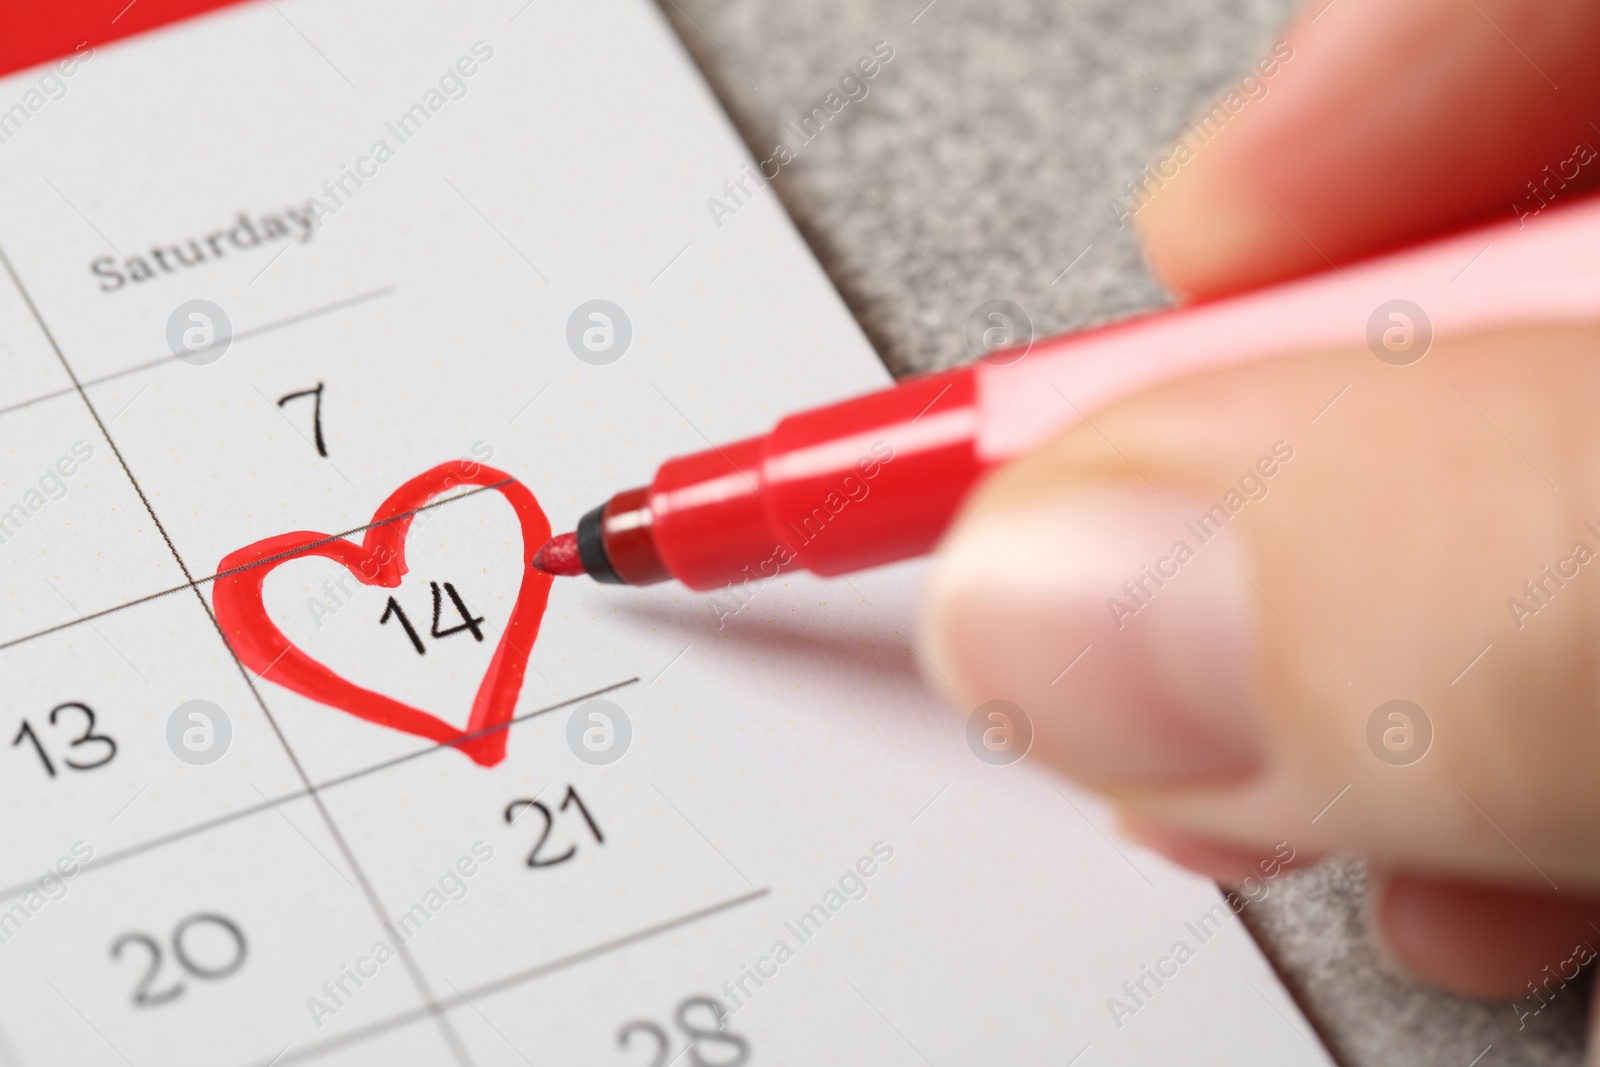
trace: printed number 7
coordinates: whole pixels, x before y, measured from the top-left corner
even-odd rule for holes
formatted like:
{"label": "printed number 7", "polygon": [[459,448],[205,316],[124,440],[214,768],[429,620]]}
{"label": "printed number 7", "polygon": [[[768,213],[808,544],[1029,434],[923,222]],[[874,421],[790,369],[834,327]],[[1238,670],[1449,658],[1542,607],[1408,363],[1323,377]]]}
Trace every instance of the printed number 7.
{"label": "printed number 7", "polygon": [[314,388],[289,393],[278,399],[277,405],[281,408],[289,401],[309,396],[314,398],[313,414],[314,444],[319,455],[324,458],[328,458],[328,452],[324,440],[320,417],[320,409],[324,383],[318,382]]}

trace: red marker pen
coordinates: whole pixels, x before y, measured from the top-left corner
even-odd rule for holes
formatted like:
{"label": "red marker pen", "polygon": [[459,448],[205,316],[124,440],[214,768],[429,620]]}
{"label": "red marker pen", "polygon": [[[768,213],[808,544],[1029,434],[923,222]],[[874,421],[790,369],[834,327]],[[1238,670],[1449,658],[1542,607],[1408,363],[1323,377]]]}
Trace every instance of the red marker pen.
{"label": "red marker pen", "polygon": [[836,575],[923,554],[933,547],[974,485],[989,471],[1124,396],[1196,372],[1267,358],[1345,347],[1403,368],[1425,357],[1434,337],[1523,325],[1600,322],[1600,197],[1550,211],[1524,228],[1516,221],[1488,226],[1272,287],[992,354],[959,369],[913,378],[889,389],[790,416],[766,434],[666,461],[649,486],[620,492],[540,550],[533,564],[556,575],[588,574],[600,582],[641,586],[674,578],[699,591],[771,576],[798,566],[821,575]]}

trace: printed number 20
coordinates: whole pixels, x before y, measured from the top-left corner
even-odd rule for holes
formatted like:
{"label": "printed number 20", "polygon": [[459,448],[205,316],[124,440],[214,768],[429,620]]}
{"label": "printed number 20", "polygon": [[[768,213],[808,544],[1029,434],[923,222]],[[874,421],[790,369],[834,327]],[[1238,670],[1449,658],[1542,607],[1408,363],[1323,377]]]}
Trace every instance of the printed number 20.
{"label": "printed number 20", "polygon": [[[237,972],[245,961],[247,950],[243,933],[234,922],[220,915],[209,913],[198,913],[187,917],[177,924],[171,936],[172,951],[182,970],[195,978],[206,980],[219,980]],[[146,949],[150,958],[145,972],[133,993],[132,1000],[136,1007],[154,1007],[170,1002],[182,994],[186,987],[181,978],[165,989],[153,990],[162,969],[163,951],[159,942],[150,935],[140,932],[129,932],[118,937],[111,945],[111,958],[119,960],[128,945],[139,945]],[[231,958],[217,965],[204,964],[195,960],[186,945],[186,936],[190,930],[203,924],[217,927],[224,932],[232,943]]]}

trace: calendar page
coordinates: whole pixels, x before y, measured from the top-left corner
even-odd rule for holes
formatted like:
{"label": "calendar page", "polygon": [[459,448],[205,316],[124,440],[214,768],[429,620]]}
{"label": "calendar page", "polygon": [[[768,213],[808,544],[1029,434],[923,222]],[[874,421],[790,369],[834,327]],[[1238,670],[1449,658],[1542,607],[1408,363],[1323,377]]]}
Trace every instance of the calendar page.
{"label": "calendar page", "polygon": [[[641,0],[518,0],[479,4],[280,1],[244,4],[0,79],[0,774],[0,1060],[9,1065],[570,1064],[609,1065],[1319,1063],[1318,1042],[1237,918],[1238,902],[1116,836],[1104,809],[1026,760],[1026,737],[992,739],[942,708],[937,673],[920,674],[912,619],[924,570],[914,564],[829,582],[798,574],[705,597],[670,584],[639,591],[546,577],[526,564],[543,539],[670,456],[760,432],[786,412],[887,385],[887,376],[655,7]],[[880,40],[843,59],[863,76],[903,43]],[[1265,893],[1294,843],[1261,865]]]}

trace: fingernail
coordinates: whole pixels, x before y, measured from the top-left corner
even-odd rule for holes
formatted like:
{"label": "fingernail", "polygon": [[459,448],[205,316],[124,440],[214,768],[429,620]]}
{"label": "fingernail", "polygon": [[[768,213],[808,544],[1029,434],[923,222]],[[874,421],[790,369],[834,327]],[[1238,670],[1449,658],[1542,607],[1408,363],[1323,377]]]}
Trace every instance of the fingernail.
{"label": "fingernail", "polygon": [[1600,903],[1580,890],[1559,892],[1474,882],[1447,875],[1373,872],[1369,875],[1368,920],[1378,957],[1399,975],[1472,998],[1517,999],[1541,979],[1558,978],[1558,984],[1544,991],[1558,994],[1593,957],[1589,944]]}
{"label": "fingernail", "polygon": [[1590,1001],[1586,1031],[1584,1063],[1591,1067],[1600,1067],[1600,983],[1596,983],[1591,986]]}
{"label": "fingernail", "polygon": [[1224,508],[1179,493],[1117,488],[1038,494],[986,506],[964,520],[940,549],[931,584],[926,621],[927,644],[936,667],[972,707],[990,699],[1010,699],[1030,717],[1042,755],[1087,781],[1203,779],[1243,776],[1259,766],[1263,757],[1255,683],[1252,604],[1242,537]]}
{"label": "fingernail", "polygon": [[1210,878],[1226,888],[1233,889],[1252,882],[1269,882],[1290,870],[1296,853],[1291,849],[1286,860],[1282,851],[1287,841],[1278,846],[1252,849],[1202,836],[1151,818],[1119,810],[1115,817],[1115,826],[1122,835],[1159,854],[1169,861],[1190,871]]}
{"label": "fingernail", "polygon": [[1429,984],[1402,958],[1390,936],[1384,913],[1392,878],[1388,871],[1369,862],[1366,871],[1366,886],[1362,901],[1362,916],[1368,942],[1381,968],[1391,976],[1409,984],[1418,985]]}

